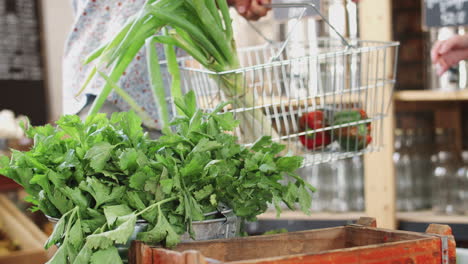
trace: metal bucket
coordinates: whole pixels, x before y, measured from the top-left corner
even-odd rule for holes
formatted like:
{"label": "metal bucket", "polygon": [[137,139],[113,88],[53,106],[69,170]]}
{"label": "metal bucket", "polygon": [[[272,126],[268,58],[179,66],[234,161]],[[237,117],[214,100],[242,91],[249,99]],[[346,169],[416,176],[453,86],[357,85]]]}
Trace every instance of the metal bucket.
{"label": "metal bucket", "polygon": [[[193,229],[195,234],[195,239],[192,239],[188,233],[183,234],[180,241],[185,242],[219,239],[234,238],[239,234],[240,230],[241,219],[234,214],[232,209],[225,209],[204,214],[205,217],[219,216],[217,218],[201,221],[196,221],[192,222]],[[137,220],[134,231],[126,244],[117,244],[116,246],[124,263],[128,263],[128,252],[132,241],[136,240],[138,233],[146,231],[148,224],[145,220]],[[46,216],[51,223],[57,223],[59,219],[47,216]]]}

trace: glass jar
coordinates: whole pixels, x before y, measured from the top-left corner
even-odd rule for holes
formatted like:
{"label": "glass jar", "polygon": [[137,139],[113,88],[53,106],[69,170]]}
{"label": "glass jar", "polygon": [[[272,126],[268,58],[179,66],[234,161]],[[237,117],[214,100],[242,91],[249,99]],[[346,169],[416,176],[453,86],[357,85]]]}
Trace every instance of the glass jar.
{"label": "glass jar", "polygon": [[412,210],[412,205],[410,200],[411,186],[411,163],[409,154],[407,151],[406,146],[405,135],[401,129],[396,129],[395,134],[394,147],[395,151],[393,155],[393,159],[395,168],[397,187],[397,210],[402,211],[407,211]]}

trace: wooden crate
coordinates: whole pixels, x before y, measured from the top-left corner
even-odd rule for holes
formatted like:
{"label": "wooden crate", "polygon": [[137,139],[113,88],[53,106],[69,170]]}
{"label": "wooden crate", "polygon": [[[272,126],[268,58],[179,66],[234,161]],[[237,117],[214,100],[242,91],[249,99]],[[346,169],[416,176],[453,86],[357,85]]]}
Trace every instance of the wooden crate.
{"label": "wooden crate", "polygon": [[456,264],[455,242],[449,226],[431,224],[424,234],[412,232],[390,230],[376,228],[374,218],[361,218],[356,225],[274,235],[222,240],[205,241],[179,244],[175,249],[171,250],[146,245],[137,241],[133,243],[129,258],[131,264],[212,264],[216,263],[249,264],[297,264],[301,263],[314,264],[333,264],[337,263],[356,264],[376,264],[437,263]]}
{"label": "wooden crate", "polygon": [[33,223],[11,203],[8,199],[1,195],[0,196],[0,220],[4,227],[5,232],[9,238],[19,243],[21,247],[21,250],[8,256],[0,257],[0,264],[41,264],[46,262],[48,258],[48,255],[43,246],[48,237]]}

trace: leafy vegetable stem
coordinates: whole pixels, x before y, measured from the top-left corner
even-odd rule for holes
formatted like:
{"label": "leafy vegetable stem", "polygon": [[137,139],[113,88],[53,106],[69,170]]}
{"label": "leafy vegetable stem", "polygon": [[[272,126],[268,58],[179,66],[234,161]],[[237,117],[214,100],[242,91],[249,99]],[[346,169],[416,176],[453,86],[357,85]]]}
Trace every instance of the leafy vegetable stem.
{"label": "leafy vegetable stem", "polygon": [[[164,47],[167,63],[168,70],[172,77],[171,90],[172,96],[175,98],[180,97],[178,98],[182,98],[181,82],[180,78],[180,71],[179,69],[177,60],[175,50],[173,45],[165,44]],[[167,28],[164,28],[164,33],[167,37],[169,34]],[[182,115],[183,114],[178,108],[177,111],[178,115]]]}
{"label": "leafy vegetable stem", "polygon": [[[110,79],[115,82],[119,80],[120,77],[133,59],[141,47],[140,43],[136,43],[128,49],[121,62],[115,65],[110,76]],[[101,92],[94,102],[89,112],[90,115],[97,114],[102,107],[108,96],[112,90],[112,86],[108,83],[106,84]]]}
{"label": "leafy vegetable stem", "polygon": [[165,90],[159,62],[159,59],[155,44],[156,42],[154,38],[148,38],[146,41],[147,60],[147,64],[151,86],[156,105],[161,119],[161,124],[163,131],[169,131],[169,116]]}
{"label": "leafy vegetable stem", "polygon": [[75,207],[72,211],[72,212],[68,221],[66,230],[65,235],[65,240],[69,238],[68,237],[70,230],[72,226],[72,223],[76,214],[77,214],[78,208],[79,207]]}
{"label": "leafy vegetable stem", "polygon": [[99,75],[106,80],[107,83],[111,85],[111,86],[117,94],[125,100],[129,105],[143,120],[145,125],[150,126],[154,123],[154,122],[147,112],[144,111],[141,106],[139,106],[137,102],[124,90],[120,87],[114,82],[106,75],[102,72],[98,71]]}
{"label": "leafy vegetable stem", "polygon": [[136,214],[136,216],[137,216],[141,215],[150,210],[165,203],[173,201],[177,199],[177,197],[173,197],[171,198],[165,199],[158,202],[149,206],[143,210]]}

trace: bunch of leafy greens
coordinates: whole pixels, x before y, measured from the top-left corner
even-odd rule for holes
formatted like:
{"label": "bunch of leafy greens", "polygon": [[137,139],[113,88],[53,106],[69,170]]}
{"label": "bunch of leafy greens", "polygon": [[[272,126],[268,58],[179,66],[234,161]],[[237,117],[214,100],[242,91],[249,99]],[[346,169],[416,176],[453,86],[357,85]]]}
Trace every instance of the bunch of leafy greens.
{"label": "bunch of leafy greens", "polygon": [[0,159],[0,172],[23,186],[30,196],[28,200],[35,204],[35,209],[60,219],[45,247],[60,244],[59,250],[48,263],[52,264],[59,263],[122,263],[115,245],[126,243],[134,230],[137,219],[145,219],[149,224],[148,231],[139,234],[137,238],[149,243],[161,243],[171,248],[180,242],[180,235],[187,232],[193,236],[192,221],[204,220],[204,213],[213,211],[222,203],[232,208],[237,216],[251,220],[266,210],[268,202],[275,204],[279,214],[281,201],[292,208],[298,203],[303,211],[308,213],[311,205],[310,191],[315,190],[294,173],[302,163],[302,157],[278,155],[285,147],[271,141],[269,137],[260,138],[250,149],[239,144],[231,133],[237,124],[231,112],[219,113],[225,104],[218,106],[213,113],[205,113],[196,108],[195,95],[191,92],[175,102],[183,114],[172,122],[178,132],[166,134],[157,140],[150,140],[142,129],[139,117],[132,112],[115,113],[110,120],[103,114],[90,115],[84,123],[76,116],[64,116],[57,123],[57,128],[50,125],[28,129],[27,135],[34,139],[34,145],[29,152],[14,151],[11,160],[5,157]]}
{"label": "bunch of leafy greens", "polygon": [[[115,90],[125,101],[147,121],[148,117],[134,102],[124,90],[115,85],[119,80],[132,60],[136,57],[138,52],[146,45],[148,62],[148,70],[155,101],[163,128],[168,123],[166,103],[164,99],[169,96],[165,94],[162,82],[158,57],[154,47],[155,42],[167,44],[166,55],[169,62],[169,70],[173,78],[173,88],[177,87],[181,82],[180,75],[175,68],[170,65],[171,59],[175,60],[173,46],[178,46],[202,65],[206,69],[219,74],[210,74],[216,81],[222,93],[231,101],[234,108],[243,110],[238,112],[236,117],[240,122],[239,126],[244,143],[252,143],[261,135],[269,135],[275,138],[279,138],[278,133],[273,128],[271,121],[258,106],[258,102],[246,81],[245,75],[232,70],[241,68],[233,32],[232,23],[228,5],[226,0],[146,0],[140,11],[128,19],[127,23],[114,35],[112,39],[94,52],[85,60],[86,64],[92,63],[93,67],[80,93],[84,90],[95,75],[99,74],[106,79],[106,83],[90,110],[92,114],[98,113],[111,91]],[[180,97],[180,92],[176,89],[171,89],[171,97]],[[155,36],[166,28],[171,27],[163,35]],[[106,71],[108,75],[104,76],[101,71]],[[144,125],[152,125],[150,121]]]}

